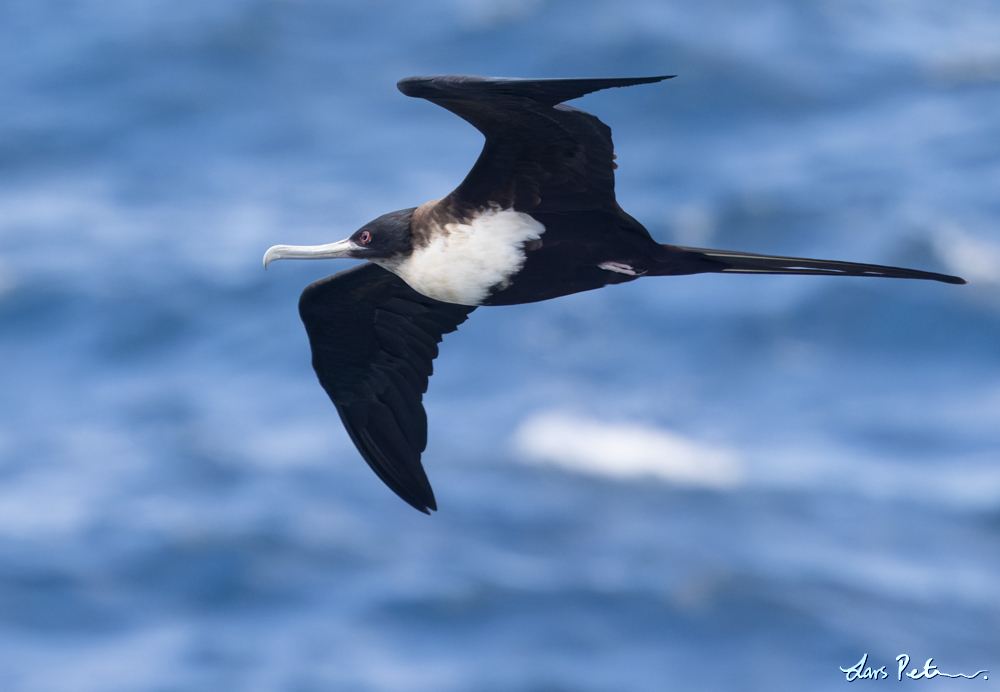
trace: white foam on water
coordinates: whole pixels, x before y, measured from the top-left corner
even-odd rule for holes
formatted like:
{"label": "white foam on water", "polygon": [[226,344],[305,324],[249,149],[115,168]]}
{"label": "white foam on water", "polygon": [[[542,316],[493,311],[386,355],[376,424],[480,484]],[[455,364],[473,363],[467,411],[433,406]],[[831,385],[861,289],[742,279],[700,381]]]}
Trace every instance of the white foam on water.
{"label": "white foam on water", "polygon": [[973,283],[1000,285],[1000,243],[973,235],[955,225],[947,225],[938,232],[934,238],[934,250],[951,271]]}
{"label": "white foam on water", "polygon": [[632,423],[608,423],[579,417],[563,412],[546,412],[531,416],[520,425],[513,438],[515,450],[525,461],[554,465],[574,471],[622,479],[650,476],[680,485],[725,489],[739,485],[743,475],[739,456],[733,450],[691,439],[665,429]]}

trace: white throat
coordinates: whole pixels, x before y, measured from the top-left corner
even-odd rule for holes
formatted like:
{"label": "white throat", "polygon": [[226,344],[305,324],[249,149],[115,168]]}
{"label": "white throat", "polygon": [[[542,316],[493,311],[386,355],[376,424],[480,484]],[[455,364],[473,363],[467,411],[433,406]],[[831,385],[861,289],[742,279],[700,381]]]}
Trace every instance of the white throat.
{"label": "white throat", "polygon": [[492,208],[486,210],[467,224],[453,222],[429,229],[429,243],[415,248],[412,254],[400,262],[377,262],[387,269],[394,272],[415,290],[424,295],[445,302],[474,306],[479,305],[488,297],[491,289],[496,286],[502,286],[523,267],[526,258],[524,247],[526,242],[538,240],[546,228],[527,213]]}

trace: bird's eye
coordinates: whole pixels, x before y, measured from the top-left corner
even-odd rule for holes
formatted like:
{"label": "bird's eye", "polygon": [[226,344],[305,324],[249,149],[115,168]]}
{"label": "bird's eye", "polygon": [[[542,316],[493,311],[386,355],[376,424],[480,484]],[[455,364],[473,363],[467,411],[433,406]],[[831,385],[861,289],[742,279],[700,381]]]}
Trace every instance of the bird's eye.
{"label": "bird's eye", "polygon": [[360,239],[363,244],[369,243],[371,239],[371,234],[367,231],[363,231],[360,235]]}

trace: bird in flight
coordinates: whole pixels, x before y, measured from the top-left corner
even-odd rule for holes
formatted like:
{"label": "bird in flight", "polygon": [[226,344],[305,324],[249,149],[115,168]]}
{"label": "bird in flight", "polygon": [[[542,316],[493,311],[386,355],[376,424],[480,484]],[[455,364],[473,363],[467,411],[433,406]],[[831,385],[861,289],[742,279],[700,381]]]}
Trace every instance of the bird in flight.
{"label": "bird in flight", "polygon": [[476,307],[530,303],[635,280],[641,277],[706,273],[801,274],[926,279],[961,285],[964,279],[931,272],[848,262],[794,258],[660,244],[617,204],[614,188],[615,159],[610,128],[592,115],[563,103],[599,90],[659,82],[670,77],[590,79],[505,79],[460,75],[404,78],[396,85],[403,94],[432,101],[470,123],[485,136],[485,147],[465,179],[446,197],[378,217],[344,240],[317,246],[273,245],[264,256],[264,266],[277,259],[353,258],[369,261],[313,283],[300,295],[299,310],[310,342],[313,367],[357,449],[378,477],[406,502],[423,513],[438,509],[421,461],[427,438],[427,420],[422,400],[442,336],[455,330]]}

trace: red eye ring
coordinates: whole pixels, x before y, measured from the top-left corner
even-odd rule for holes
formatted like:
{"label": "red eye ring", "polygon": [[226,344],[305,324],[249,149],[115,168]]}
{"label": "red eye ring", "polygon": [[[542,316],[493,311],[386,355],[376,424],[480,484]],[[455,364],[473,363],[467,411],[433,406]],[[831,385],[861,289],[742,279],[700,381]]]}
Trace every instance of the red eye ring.
{"label": "red eye ring", "polygon": [[360,235],[360,239],[363,244],[369,243],[371,239],[371,234],[367,231],[363,231]]}

